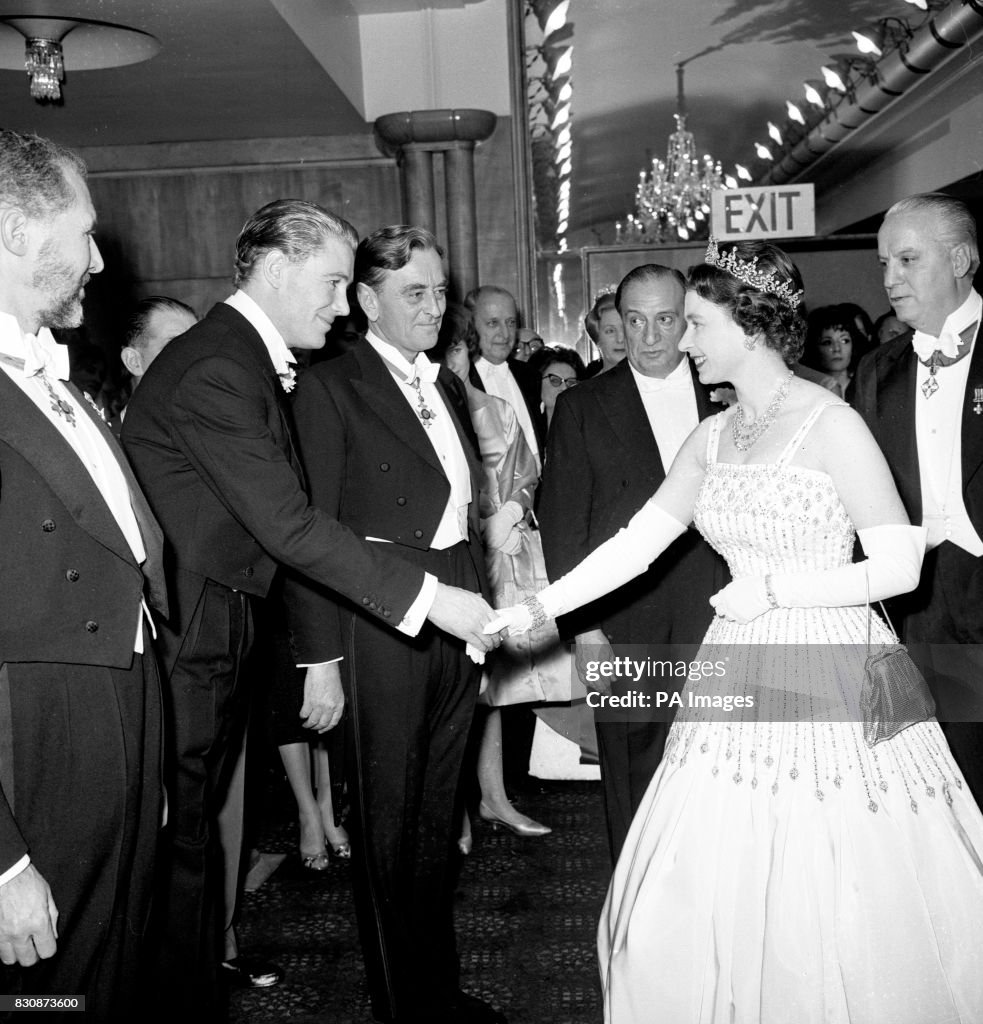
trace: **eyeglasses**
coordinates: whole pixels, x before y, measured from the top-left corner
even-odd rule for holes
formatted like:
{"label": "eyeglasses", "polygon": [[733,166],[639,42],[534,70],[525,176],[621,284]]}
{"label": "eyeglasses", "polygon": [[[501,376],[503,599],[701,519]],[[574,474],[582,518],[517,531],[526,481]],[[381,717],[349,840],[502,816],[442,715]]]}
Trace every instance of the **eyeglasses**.
{"label": "eyeglasses", "polygon": [[575,386],[578,382],[577,377],[565,378],[553,373],[547,373],[541,376],[543,380],[548,380],[552,387],[557,388],[569,388]]}

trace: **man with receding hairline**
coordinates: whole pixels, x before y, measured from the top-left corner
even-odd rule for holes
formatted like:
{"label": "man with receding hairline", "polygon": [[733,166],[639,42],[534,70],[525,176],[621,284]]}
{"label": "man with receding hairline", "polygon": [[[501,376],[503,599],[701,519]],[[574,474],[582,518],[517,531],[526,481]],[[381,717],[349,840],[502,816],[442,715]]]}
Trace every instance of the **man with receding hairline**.
{"label": "man with receding hairline", "polygon": [[[348,598],[385,626],[414,637],[427,619],[485,651],[500,642],[481,633],[492,612],[479,595],[450,587],[381,546],[370,544],[309,503],[292,438],[285,392],[294,386],[293,349],[319,349],[336,315],[345,315],[357,235],[348,223],[310,202],[280,199],[260,209],[246,223],[236,242],[236,292],[160,353],[130,402],[122,433],[123,442],[163,528],[170,571],[171,617],[159,627],[170,729],[169,839],[163,859],[163,948],[158,959],[161,1006],[171,1015],[215,1016],[219,1009],[217,992],[219,879],[213,869],[216,803],[227,783],[229,739],[240,732],[245,705],[241,670],[252,643],[252,601],[265,596],[281,563]],[[340,713],[328,699],[339,679],[336,664],[309,667],[304,697],[313,709],[306,724],[315,729],[334,727]]]}
{"label": "man with receding hairline", "polygon": [[41,138],[0,130],[0,963],[0,994],[83,997],[89,1021],[129,1021],[141,1018],[140,957],[150,899],[153,858],[161,812],[159,684],[144,607],[167,613],[159,529],[117,444],[95,411],[68,379],[67,351],[55,343],[49,329],[79,327],[85,283],[104,266],[93,236],[95,215],[79,157]]}
{"label": "man with receding hairline", "polygon": [[857,368],[854,403],[883,450],[912,523],[928,527],[927,551],[918,589],[891,603],[902,618],[904,638],[925,669],[948,743],[977,801],[983,803],[983,632],[983,350],[979,337],[983,299],[972,283],[980,264],[976,222],[963,201],[938,192],[904,198],[888,209],[878,235],[878,249],[888,301],[909,330],[866,355]]}
{"label": "man with receding hairline", "polygon": [[[620,283],[613,301],[623,320],[627,359],[558,398],[551,428],[546,468],[541,486],[539,514],[547,570],[552,580],[561,576],[620,528],[659,488],[684,440],[701,419],[717,410],[678,345],[684,333],[684,279],[676,269],[648,263],[631,270]],[[692,659],[713,614],[707,599],[726,582],[722,563],[694,530],[679,538],[641,577],[558,621],[561,635],[574,641],[575,662],[588,690],[605,685],[588,681],[587,661],[640,656],[640,645],[665,645],[655,658]],[[611,862],[616,862],[634,814],[661,759],[670,723],[666,714],[647,721],[595,715]],[[676,655],[669,645],[680,645]]]}

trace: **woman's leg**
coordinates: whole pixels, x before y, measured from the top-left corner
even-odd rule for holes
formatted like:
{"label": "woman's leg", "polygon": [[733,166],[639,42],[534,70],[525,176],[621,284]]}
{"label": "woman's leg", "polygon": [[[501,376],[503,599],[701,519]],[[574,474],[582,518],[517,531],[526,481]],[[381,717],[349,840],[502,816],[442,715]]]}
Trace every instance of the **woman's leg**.
{"label": "woman's leg", "polygon": [[481,792],[480,815],[483,819],[497,823],[522,835],[546,835],[551,829],[520,813],[511,803],[505,790],[502,755],[502,720],[500,708],[491,708],[486,715],[479,752],[477,773]]}
{"label": "woman's leg", "polygon": [[326,859],[325,839],[320,810],[312,789],[310,764],[311,752],[309,742],[296,742],[282,745],[278,748],[290,786],[297,804],[300,835],[299,849],[301,857],[309,867],[320,870],[320,858]]}
{"label": "woman's leg", "polygon": [[330,773],[330,765],[327,748],[322,742],[316,742],[314,746],[314,754],[317,794],[317,805],[324,836],[334,854],[341,859],[350,859],[350,846],[348,833],[342,826],[336,825],[333,804]]}

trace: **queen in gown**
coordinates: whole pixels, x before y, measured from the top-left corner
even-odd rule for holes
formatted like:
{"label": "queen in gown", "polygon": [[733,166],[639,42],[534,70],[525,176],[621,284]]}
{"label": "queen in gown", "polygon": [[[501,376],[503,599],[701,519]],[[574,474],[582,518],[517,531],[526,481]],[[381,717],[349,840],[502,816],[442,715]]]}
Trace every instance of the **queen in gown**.
{"label": "queen in gown", "polygon": [[[697,662],[725,666],[686,684],[664,756],[633,823],[610,884],[597,935],[607,1024],[980,1024],[983,1020],[983,819],[934,719],[919,722],[870,747],[865,742],[860,703],[868,641],[884,645],[895,637],[867,604],[915,588],[924,552],[924,530],[910,526],[884,458],[858,415],[827,391],[789,374],[802,346],[801,280],[789,257],[767,242],[743,242],[723,254],[711,240],[705,264],[691,271],[686,298],[687,331],[681,342],[705,383],[732,382],[738,403],[700,424],[681,449],[663,486],[623,530],[560,580],[505,616],[511,629],[576,608],[636,576],[691,522],[728,561],[734,581],[710,600],[716,612]],[[866,560],[851,561],[856,536]]]}

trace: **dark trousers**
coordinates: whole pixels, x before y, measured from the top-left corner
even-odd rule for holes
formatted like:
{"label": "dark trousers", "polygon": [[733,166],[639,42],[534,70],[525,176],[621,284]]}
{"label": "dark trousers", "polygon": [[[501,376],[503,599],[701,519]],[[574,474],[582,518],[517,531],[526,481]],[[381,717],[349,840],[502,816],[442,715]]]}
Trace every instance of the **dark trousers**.
{"label": "dark trousers", "polygon": [[35,867],[49,884],[59,914],[56,955],[30,967],[0,966],[0,993],[11,994],[85,995],[86,1013],[79,1015],[31,1013],[32,1020],[70,1020],[78,1016],[94,1023],[143,1020],[147,994],[141,987],[143,945],[151,899],[154,853],[161,812],[160,752],[161,728],[159,679],[147,635],[145,656],[136,655],[129,670],[58,664],[10,664],[0,668],[0,721],[3,732],[3,785]]}
{"label": "dark trousers", "polygon": [[[346,672],[347,710],[345,736],[353,832],[353,883],[358,924],[374,1014],[381,1021],[424,1021],[457,991],[458,967],[452,916],[452,854],[459,829],[459,782],[481,671],[466,657],[464,644],[425,624],[418,637],[410,638],[355,612],[342,616],[347,631]],[[446,551],[421,552],[400,548],[399,555],[435,574],[441,581],[477,591],[478,578],[467,547],[462,544]]]}
{"label": "dark trousers", "polygon": [[242,740],[247,708],[244,665],[252,643],[252,616],[248,596],[206,580],[188,625],[180,632],[161,627],[159,637],[166,676],[164,691],[167,722],[165,765],[168,799],[168,822],[161,845],[155,936],[158,943],[156,1008],[159,1020],[214,1019],[223,1016],[224,1006],[218,979],[219,964],[223,956],[224,864],[216,822]]}
{"label": "dark trousers", "polygon": [[983,808],[983,560],[970,555],[958,546],[946,542],[926,554],[920,587],[897,602],[903,613],[903,634],[935,697],[938,717],[947,741],[977,803]]}

